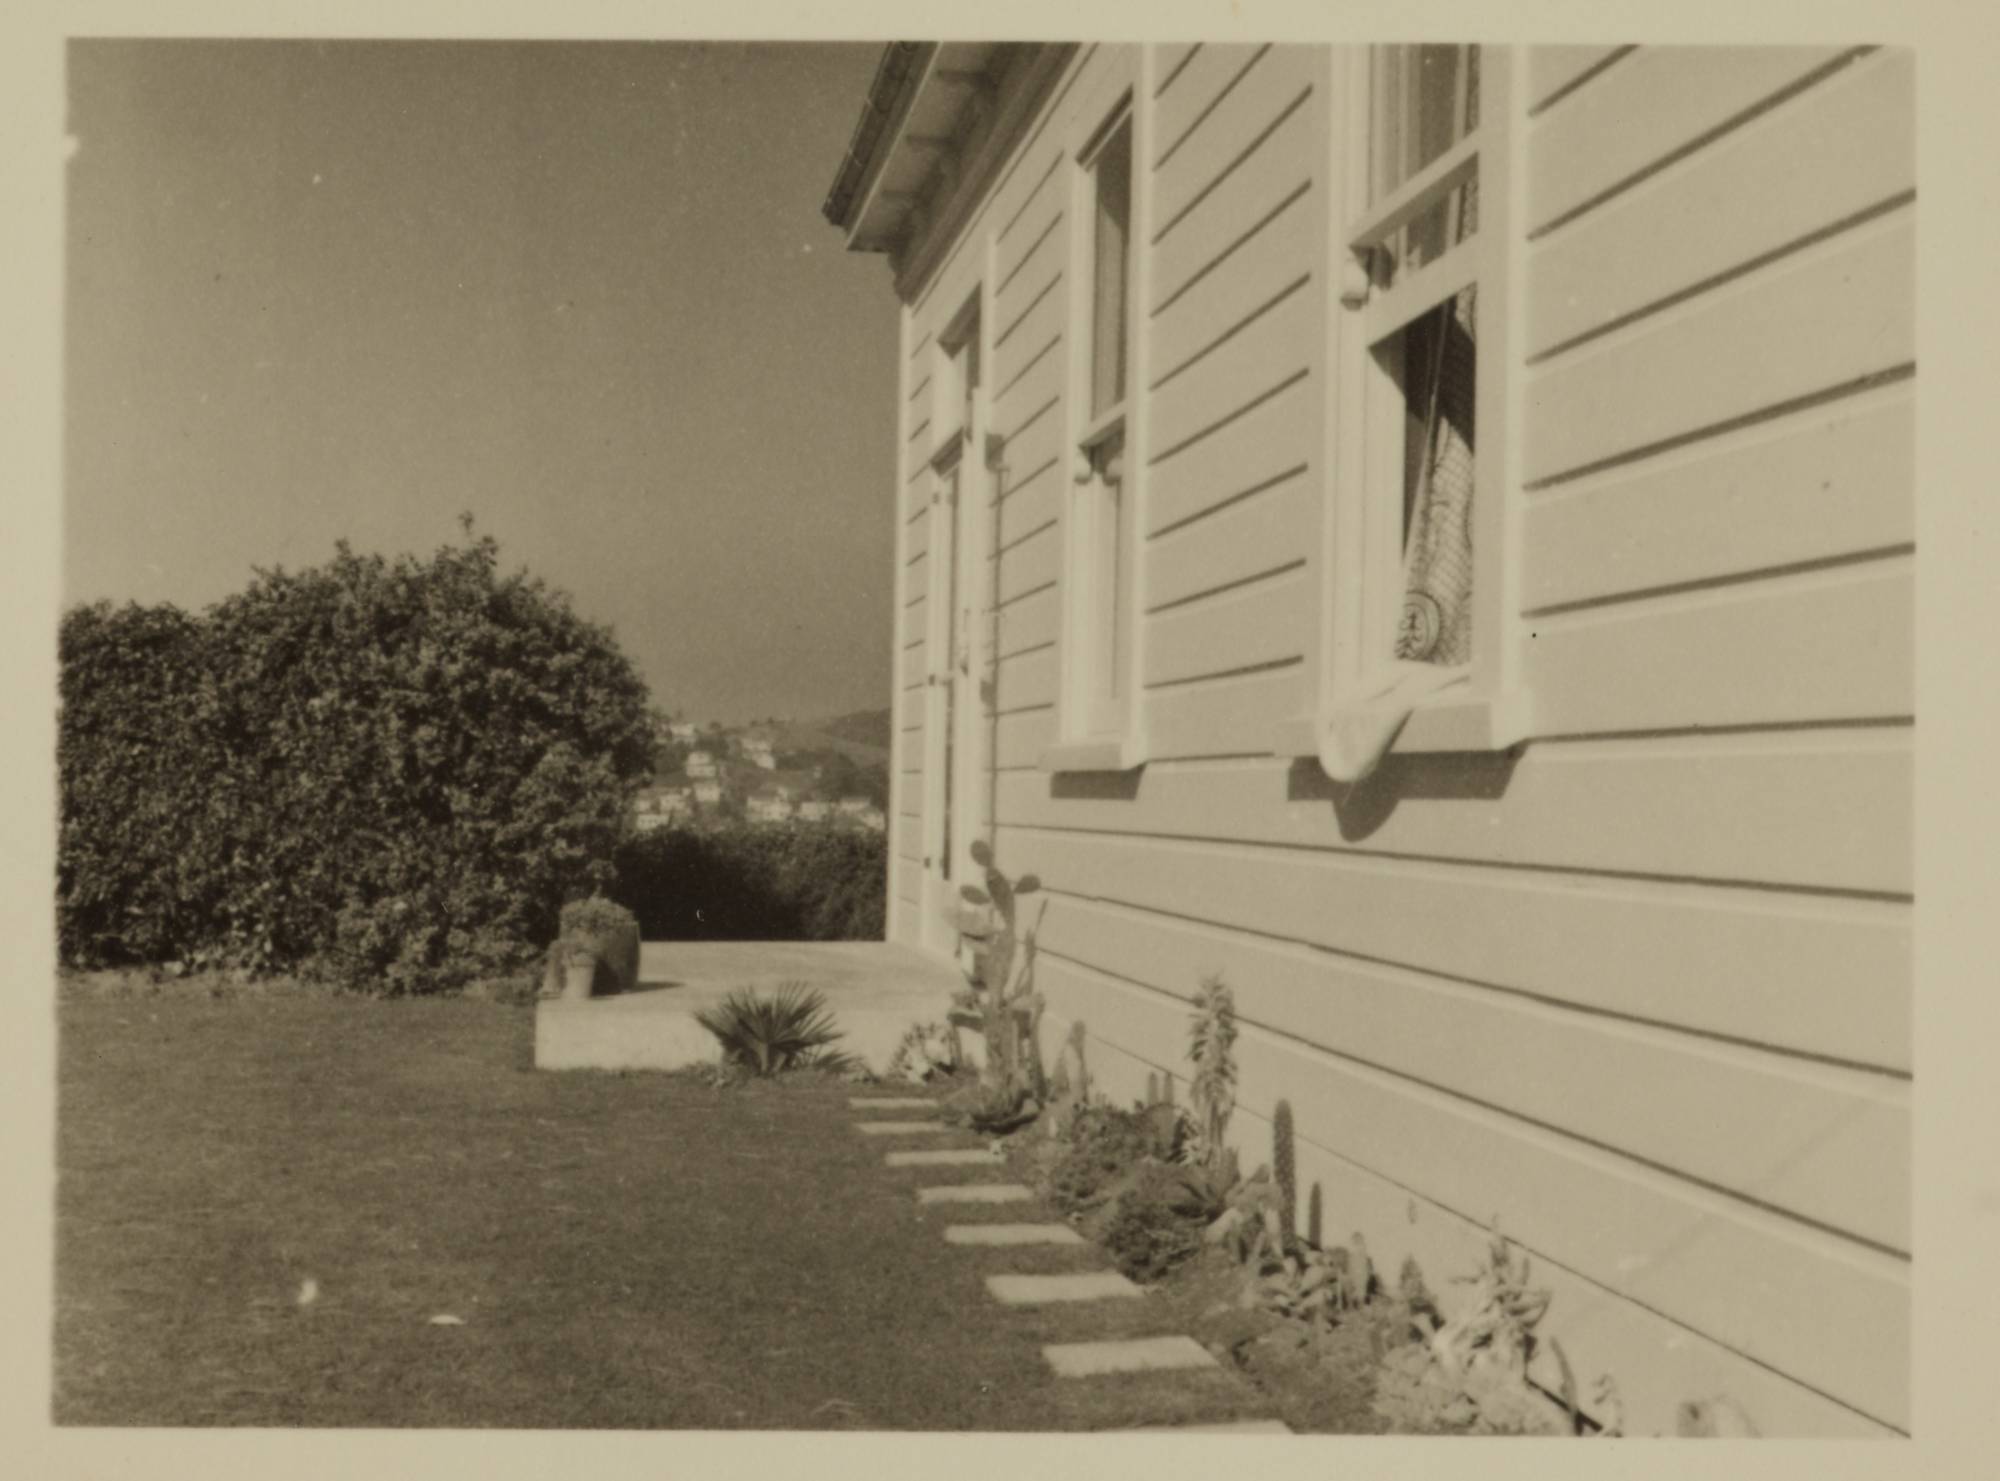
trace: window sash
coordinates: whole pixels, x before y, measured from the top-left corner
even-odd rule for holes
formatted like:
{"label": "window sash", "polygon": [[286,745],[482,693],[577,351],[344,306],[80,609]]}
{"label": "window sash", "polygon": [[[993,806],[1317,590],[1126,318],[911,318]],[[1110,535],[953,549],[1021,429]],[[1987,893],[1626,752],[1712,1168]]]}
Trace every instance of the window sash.
{"label": "window sash", "polygon": [[1350,249],[1359,255],[1385,245],[1396,232],[1448,197],[1451,192],[1475,180],[1486,133],[1484,127],[1469,131],[1450,148],[1379,201],[1369,206],[1349,223],[1346,234]]}
{"label": "window sash", "polygon": [[1090,451],[1091,477],[1078,492],[1081,507],[1077,511],[1083,537],[1079,574],[1083,586],[1081,687],[1084,730],[1089,735],[1111,735],[1124,729],[1133,683],[1133,588],[1136,571],[1136,501],[1127,479],[1122,427],[1114,427]]}
{"label": "window sash", "polygon": [[1132,119],[1127,108],[1110,125],[1103,141],[1085,163],[1090,189],[1090,265],[1091,305],[1089,332],[1090,415],[1095,419],[1124,404],[1127,392],[1130,328],[1132,164]]}
{"label": "window sash", "polygon": [[[1455,110],[1459,136],[1427,162],[1409,171],[1405,161],[1420,148],[1420,122],[1409,115],[1420,104],[1416,89],[1417,49],[1375,54],[1368,111],[1369,188],[1385,176],[1393,183],[1348,223],[1346,242],[1375,283],[1359,318],[1366,359],[1363,432],[1368,470],[1363,492],[1360,651],[1362,672],[1396,657],[1405,606],[1410,598],[1409,553],[1420,512],[1412,506],[1411,458],[1430,455],[1410,447],[1412,399],[1422,388],[1405,376],[1402,337],[1418,322],[1480,284],[1492,256],[1476,225],[1439,255],[1390,280],[1387,259],[1400,232],[1451,200],[1455,192],[1479,186],[1489,129],[1465,127],[1464,107]],[[1480,462],[1473,447],[1471,591],[1464,599],[1472,611],[1472,649],[1487,641],[1479,628],[1481,566],[1477,511],[1487,492],[1475,474]],[[1474,384],[1474,408],[1488,398],[1482,374]],[[1471,659],[1438,668],[1471,672]],[[1476,65],[1462,52],[1459,67]]]}

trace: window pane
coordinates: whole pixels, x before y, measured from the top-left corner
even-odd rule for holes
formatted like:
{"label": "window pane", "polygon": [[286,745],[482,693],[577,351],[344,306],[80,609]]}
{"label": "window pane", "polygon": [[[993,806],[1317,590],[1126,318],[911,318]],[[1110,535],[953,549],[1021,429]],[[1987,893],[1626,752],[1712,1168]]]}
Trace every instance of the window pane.
{"label": "window pane", "polygon": [[1124,398],[1126,382],[1126,343],[1131,167],[1131,127],[1129,119],[1119,124],[1096,157],[1092,170],[1094,200],[1091,341],[1091,413],[1094,418],[1117,404]]}
{"label": "window pane", "polygon": [[1472,661],[1472,522],[1474,487],[1476,349],[1476,289],[1468,288],[1411,324],[1402,335],[1402,378],[1405,394],[1403,517],[1404,593],[1396,650],[1398,658],[1452,666]]}
{"label": "window pane", "polygon": [[980,372],[978,328],[976,321],[962,351],[963,366],[960,385],[963,393],[962,428],[969,433],[973,427],[974,421],[972,411],[974,398],[980,384]]}
{"label": "window pane", "polygon": [[[1479,109],[1478,47],[1425,45],[1382,47],[1376,73],[1375,135],[1370,172],[1370,200],[1380,200],[1450,149],[1478,125]],[[1473,235],[1477,224],[1476,181],[1450,192],[1388,242],[1386,274],[1390,279],[1440,257],[1450,246]]]}

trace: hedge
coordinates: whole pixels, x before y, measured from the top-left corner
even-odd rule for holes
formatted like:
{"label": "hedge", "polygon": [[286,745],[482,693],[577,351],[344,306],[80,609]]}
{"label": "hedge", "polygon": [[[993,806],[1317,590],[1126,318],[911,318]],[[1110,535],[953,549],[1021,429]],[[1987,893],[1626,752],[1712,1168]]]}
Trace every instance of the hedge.
{"label": "hedge", "polygon": [[432,990],[519,965],[551,938],[561,903],[609,884],[614,852],[629,828],[630,801],[652,768],[646,687],[607,629],[577,616],[566,597],[524,573],[500,575],[497,544],[483,537],[421,559],[355,555],[343,542],[328,565],[297,573],[262,571],[248,589],[195,616],[170,607],[92,605],[66,612],[61,626],[59,941],[64,961],[79,967],[167,961],[289,970],[389,993]]}
{"label": "hedge", "polygon": [[611,896],[635,912],[647,940],[881,940],[884,932],[887,854],[884,834],[837,822],[758,824],[719,821],[671,826],[635,836],[620,849]]}

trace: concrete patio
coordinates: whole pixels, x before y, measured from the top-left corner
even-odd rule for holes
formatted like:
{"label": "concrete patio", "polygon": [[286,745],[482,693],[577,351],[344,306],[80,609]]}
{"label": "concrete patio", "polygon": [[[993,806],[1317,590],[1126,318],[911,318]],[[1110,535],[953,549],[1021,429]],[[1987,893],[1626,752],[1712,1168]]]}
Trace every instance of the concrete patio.
{"label": "concrete patio", "polygon": [[717,1043],[694,1016],[743,988],[768,993],[797,982],[821,991],[843,1036],[835,1048],[856,1055],[880,1073],[912,1023],[944,1020],[951,993],[964,984],[952,963],[900,944],[877,942],[657,942],[642,944],[638,990],[579,1002],[545,999],[536,1009],[535,1066],[539,1069],[676,1069],[716,1059]]}

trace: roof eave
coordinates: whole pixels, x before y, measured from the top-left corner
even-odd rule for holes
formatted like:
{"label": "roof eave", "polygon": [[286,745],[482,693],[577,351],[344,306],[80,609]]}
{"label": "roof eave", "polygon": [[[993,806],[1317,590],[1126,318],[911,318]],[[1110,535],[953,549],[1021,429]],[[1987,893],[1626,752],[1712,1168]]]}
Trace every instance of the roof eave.
{"label": "roof eave", "polygon": [[906,116],[937,43],[896,42],[886,45],[841,166],[821,210],[827,220],[846,234],[850,250],[886,250],[887,243],[869,243],[857,240],[864,207],[895,144],[902,121]]}

